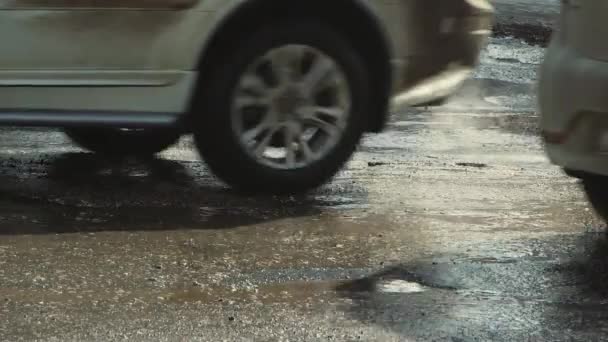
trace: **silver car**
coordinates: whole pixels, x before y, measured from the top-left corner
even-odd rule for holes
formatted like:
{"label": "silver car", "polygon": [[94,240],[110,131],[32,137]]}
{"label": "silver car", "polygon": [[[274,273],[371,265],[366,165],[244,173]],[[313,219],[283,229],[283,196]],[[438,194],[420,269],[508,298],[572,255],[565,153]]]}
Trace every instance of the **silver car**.
{"label": "silver car", "polygon": [[0,40],[3,44],[0,60],[0,124],[61,127],[75,143],[92,152],[116,155],[151,155],[170,147],[181,135],[193,133],[200,154],[218,178],[242,190],[273,193],[298,192],[317,187],[332,178],[351,157],[364,133],[382,131],[392,99],[398,104],[415,105],[436,102],[450,95],[468,76],[491,29],[493,9],[487,0],[291,0],[13,0],[0,2]]}
{"label": "silver car", "polygon": [[563,168],[568,175],[581,179],[587,196],[599,214],[608,220],[608,98],[605,93],[608,88],[608,45],[602,38],[608,31],[608,25],[605,21],[608,14],[608,2],[604,0],[570,0],[562,2],[559,25],[546,52],[539,84],[539,98],[542,134],[547,154],[552,163]]}

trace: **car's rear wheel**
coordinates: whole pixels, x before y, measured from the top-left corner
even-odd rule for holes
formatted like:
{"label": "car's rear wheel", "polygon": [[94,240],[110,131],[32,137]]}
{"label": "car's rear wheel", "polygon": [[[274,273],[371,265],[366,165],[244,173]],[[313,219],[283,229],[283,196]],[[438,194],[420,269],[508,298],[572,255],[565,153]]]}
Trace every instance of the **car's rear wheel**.
{"label": "car's rear wheel", "polygon": [[181,132],[175,128],[149,129],[124,129],[100,127],[93,128],[66,128],[65,133],[73,142],[83,148],[96,153],[118,156],[149,156],[161,152],[175,143],[180,138]]}
{"label": "car's rear wheel", "polygon": [[596,212],[602,217],[602,219],[608,222],[608,177],[604,176],[592,175],[586,175],[582,178],[583,188],[589,201],[593,207]]}
{"label": "car's rear wheel", "polygon": [[195,118],[194,134],[198,148],[213,172],[227,183],[242,190],[272,193],[288,193],[301,192],[317,187],[330,180],[350,158],[360,141],[368,116],[369,76],[361,57],[344,36],[327,26],[316,23],[289,23],[258,31],[227,53],[215,72],[205,81],[204,106],[212,111]]}

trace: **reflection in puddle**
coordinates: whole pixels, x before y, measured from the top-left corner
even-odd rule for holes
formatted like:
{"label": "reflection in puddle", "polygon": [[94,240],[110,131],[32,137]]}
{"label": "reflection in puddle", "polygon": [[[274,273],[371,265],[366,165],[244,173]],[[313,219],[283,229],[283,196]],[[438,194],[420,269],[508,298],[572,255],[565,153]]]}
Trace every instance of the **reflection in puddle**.
{"label": "reflection in puddle", "polygon": [[383,293],[402,293],[402,294],[423,292],[427,289],[420,284],[415,282],[411,282],[403,280],[389,280],[391,281],[381,282],[377,285],[377,291]]}

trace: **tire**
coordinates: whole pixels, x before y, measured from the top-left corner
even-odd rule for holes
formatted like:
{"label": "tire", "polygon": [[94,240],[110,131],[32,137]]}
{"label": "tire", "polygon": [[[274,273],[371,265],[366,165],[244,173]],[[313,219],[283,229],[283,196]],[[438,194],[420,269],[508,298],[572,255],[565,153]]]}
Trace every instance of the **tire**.
{"label": "tire", "polygon": [[75,143],[85,149],[96,153],[115,156],[149,156],[160,152],[177,142],[181,135],[179,130],[174,128],[160,129],[124,130],[116,128],[107,128],[68,128],[63,132]]}
{"label": "tire", "polygon": [[[221,54],[223,58],[221,65],[216,65],[215,72],[205,79],[205,89],[209,90],[202,95],[206,114],[194,118],[194,134],[197,147],[202,157],[215,175],[232,187],[245,192],[276,194],[288,194],[304,192],[319,187],[335,176],[355,152],[365,129],[369,105],[369,74],[359,53],[353,48],[345,37],[330,27],[319,23],[293,22],[274,25],[254,33],[235,46],[234,50]],[[231,106],[234,93],[239,81],[253,61],[271,51],[292,44],[302,45],[316,49],[332,60],[345,77],[350,96],[350,109],[340,137],[332,148],[321,158],[302,167],[286,169],[269,166],[251,156],[235,132]]]}
{"label": "tire", "polygon": [[582,178],[583,189],[589,201],[597,214],[606,222],[608,222],[608,176],[589,175],[585,175],[583,179]]}
{"label": "tire", "polygon": [[580,171],[566,168],[564,168],[563,171],[567,176],[572,178],[579,179],[584,179],[585,177],[585,172]]}

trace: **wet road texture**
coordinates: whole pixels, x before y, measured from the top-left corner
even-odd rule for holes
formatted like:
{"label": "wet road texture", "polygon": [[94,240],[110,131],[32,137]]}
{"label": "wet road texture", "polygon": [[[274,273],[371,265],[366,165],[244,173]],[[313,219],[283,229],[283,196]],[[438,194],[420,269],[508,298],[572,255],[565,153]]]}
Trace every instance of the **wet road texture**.
{"label": "wet road texture", "polygon": [[533,83],[543,51],[512,38],[493,39],[484,52],[479,70],[467,86],[444,107],[396,110],[386,133],[369,137],[347,168],[330,185],[302,197],[247,197],[235,194],[212,177],[196,156],[188,137],[155,160],[108,161],[77,150],[58,131],[2,128],[0,155],[0,341],[453,341],[604,341],[608,335],[608,242],[603,223],[595,217],[576,183],[546,161],[538,136]]}

